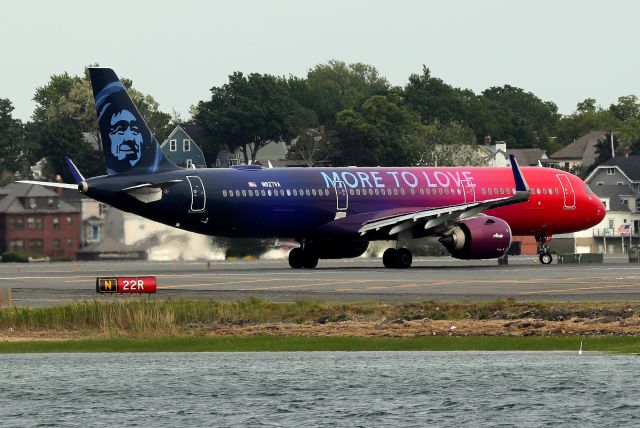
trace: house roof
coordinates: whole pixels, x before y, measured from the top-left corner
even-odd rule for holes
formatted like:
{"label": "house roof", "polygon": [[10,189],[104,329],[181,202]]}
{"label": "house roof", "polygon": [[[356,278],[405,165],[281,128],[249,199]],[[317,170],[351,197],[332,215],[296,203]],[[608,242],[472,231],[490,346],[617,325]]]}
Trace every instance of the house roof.
{"label": "house roof", "polygon": [[[4,187],[0,193],[0,213],[9,213],[14,214],[40,212],[72,213],[79,212],[79,209],[75,208],[60,198],[56,192],[43,186],[32,184],[26,184],[13,182]],[[57,209],[38,209],[37,210],[29,209],[24,206],[25,198],[40,197],[55,198],[59,199],[59,204]]]}
{"label": "house roof", "polygon": [[206,137],[204,128],[198,125],[190,124],[182,124],[181,127],[189,136],[193,141],[197,143],[202,140]]}
{"label": "house roof", "polygon": [[588,166],[592,165],[595,161],[596,157],[596,145],[599,139],[605,138],[606,132],[604,131],[592,131],[587,134],[582,136],[571,143],[551,155],[550,159],[558,160],[563,159],[568,159],[581,160],[583,165]]}
{"label": "house roof", "polygon": [[602,163],[599,167],[615,166],[619,167],[631,181],[640,181],[640,155],[624,157],[626,156],[619,156],[610,159]]}
{"label": "house roof", "polygon": [[600,198],[609,198],[609,207],[607,207],[607,211],[631,211],[629,204],[622,204],[622,196],[634,196],[634,192],[629,185],[601,185],[592,187],[593,192]]}
{"label": "house roof", "polygon": [[538,148],[531,148],[527,149],[507,149],[507,156],[514,155],[518,161],[519,164],[524,165],[533,166],[537,166],[539,160],[547,158],[545,150]]}

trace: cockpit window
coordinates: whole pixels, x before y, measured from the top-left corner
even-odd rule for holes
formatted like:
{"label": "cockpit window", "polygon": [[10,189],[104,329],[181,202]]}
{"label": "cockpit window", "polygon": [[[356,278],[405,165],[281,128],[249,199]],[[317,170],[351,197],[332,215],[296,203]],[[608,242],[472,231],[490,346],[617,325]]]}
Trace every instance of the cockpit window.
{"label": "cockpit window", "polygon": [[586,194],[590,195],[594,194],[594,193],[586,183],[584,186],[584,190]]}

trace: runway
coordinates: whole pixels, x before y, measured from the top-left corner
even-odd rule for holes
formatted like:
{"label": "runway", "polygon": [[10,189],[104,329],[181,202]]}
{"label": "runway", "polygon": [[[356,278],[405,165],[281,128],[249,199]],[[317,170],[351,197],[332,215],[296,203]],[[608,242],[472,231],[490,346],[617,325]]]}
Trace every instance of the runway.
{"label": "runway", "polygon": [[96,276],[129,276],[155,275],[158,282],[158,293],[150,298],[184,298],[234,300],[255,296],[279,302],[301,299],[319,299],[327,301],[362,301],[487,300],[504,299],[552,301],[640,301],[640,264],[628,264],[625,258],[606,258],[604,264],[566,265],[542,265],[533,257],[511,257],[508,265],[499,266],[496,261],[462,261],[449,258],[430,258],[416,259],[412,268],[406,270],[384,269],[380,259],[322,260],[316,270],[291,270],[286,261],[226,261],[200,262],[83,262],[28,264],[0,264],[0,288],[12,288],[12,302],[14,306],[45,306],[61,304],[76,300],[121,299],[131,296],[98,296],[95,291]]}

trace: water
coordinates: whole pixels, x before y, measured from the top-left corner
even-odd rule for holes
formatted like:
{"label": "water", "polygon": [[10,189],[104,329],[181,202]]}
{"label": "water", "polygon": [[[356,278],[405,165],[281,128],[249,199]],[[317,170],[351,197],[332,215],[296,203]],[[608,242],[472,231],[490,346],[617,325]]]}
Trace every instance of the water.
{"label": "water", "polygon": [[638,426],[640,412],[640,381],[637,376],[639,357],[573,353],[389,352],[379,353],[302,352],[298,353],[173,353],[0,355],[0,425],[13,426],[300,426],[395,426]]}

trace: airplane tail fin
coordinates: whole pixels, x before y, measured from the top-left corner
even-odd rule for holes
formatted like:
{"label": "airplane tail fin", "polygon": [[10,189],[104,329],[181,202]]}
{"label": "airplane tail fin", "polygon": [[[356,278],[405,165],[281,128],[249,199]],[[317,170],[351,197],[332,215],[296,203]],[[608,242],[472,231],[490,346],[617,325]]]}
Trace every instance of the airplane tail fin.
{"label": "airplane tail fin", "polygon": [[125,173],[150,173],[163,172],[180,169],[166,157],[156,139],[127,93],[124,87],[112,69],[99,67],[90,67],[89,71],[96,109],[101,139],[106,160],[107,174],[111,175]]}

